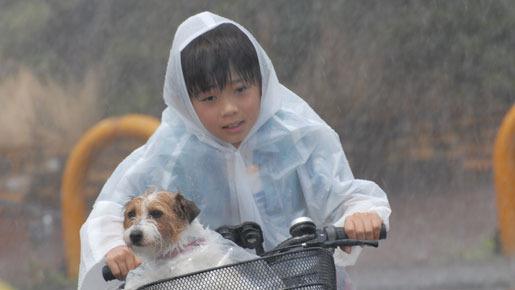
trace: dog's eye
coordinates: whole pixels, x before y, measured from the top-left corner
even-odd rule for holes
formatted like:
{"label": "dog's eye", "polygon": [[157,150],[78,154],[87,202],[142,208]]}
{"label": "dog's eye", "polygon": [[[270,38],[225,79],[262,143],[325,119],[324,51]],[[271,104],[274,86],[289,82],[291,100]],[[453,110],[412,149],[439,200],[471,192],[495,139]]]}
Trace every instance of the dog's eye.
{"label": "dog's eye", "polygon": [[134,218],[136,215],[135,210],[132,210],[127,213],[127,217],[130,219]]}
{"label": "dog's eye", "polygon": [[159,210],[153,210],[149,212],[149,214],[152,218],[156,219],[162,216],[163,214],[163,212]]}

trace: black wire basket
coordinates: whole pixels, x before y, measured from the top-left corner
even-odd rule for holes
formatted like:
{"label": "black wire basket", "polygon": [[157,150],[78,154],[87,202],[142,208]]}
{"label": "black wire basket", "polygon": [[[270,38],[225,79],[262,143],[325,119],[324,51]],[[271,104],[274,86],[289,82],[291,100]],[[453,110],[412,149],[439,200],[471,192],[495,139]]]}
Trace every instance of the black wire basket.
{"label": "black wire basket", "polygon": [[326,249],[318,248],[310,248],[275,255],[211,269],[177,277],[162,280],[140,287],[139,290],[203,289],[232,289],[236,290],[275,289],[307,289],[311,290],[336,289],[335,267],[332,253]]}

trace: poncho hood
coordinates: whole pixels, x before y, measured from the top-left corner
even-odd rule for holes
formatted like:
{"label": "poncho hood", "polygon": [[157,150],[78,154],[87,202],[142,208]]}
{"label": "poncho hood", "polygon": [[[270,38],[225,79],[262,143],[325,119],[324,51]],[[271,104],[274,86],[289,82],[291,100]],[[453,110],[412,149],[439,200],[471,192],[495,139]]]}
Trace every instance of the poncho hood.
{"label": "poncho hood", "polygon": [[[282,101],[282,97],[286,88],[281,85],[278,80],[273,66],[269,58],[266,53],[250,32],[236,22],[222,17],[209,12],[202,12],[191,17],[184,21],[177,29],[170,52],[165,79],[164,90],[163,94],[165,102],[172,114],[178,115],[185,125],[188,131],[204,141],[209,143],[214,146],[229,146],[231,145],[217,138],[213,135],[203,126],[192,105],[188,93],[181,64],[181,51],[192,41],[199,36],[211,30],[224,23],[230,23],[238,27],[249,39],[253,45],[257,53],[262,80],[262,86],[261,107],[259,117],[243,143],[257,130],[280,109]],[[166,117],[162,120],[166,123]]]}

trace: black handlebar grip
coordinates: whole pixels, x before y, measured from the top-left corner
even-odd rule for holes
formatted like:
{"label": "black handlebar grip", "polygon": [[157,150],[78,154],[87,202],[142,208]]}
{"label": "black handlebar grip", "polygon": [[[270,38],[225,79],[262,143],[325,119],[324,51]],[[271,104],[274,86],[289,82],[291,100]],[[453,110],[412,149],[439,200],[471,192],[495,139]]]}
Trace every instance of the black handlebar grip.
{"label": "black handlebar grip", "polygon": [[113,274],[110,268],[106,265],[102,267],[102,275],[105,281],[110,281],[116,279],[116,278]]}
{"label": "black handlebar grip", "polygon": [[380,240],[388,238],[387,237],[387,233],[386,226],[383,224],[381,224],[380,234],[379,238]]}
{"label": "black handlebar grip", "polygon": [[[345,234],[345,229],[342,227],[335,227],[336,234],[336,238],[339,239],[348,239],[348,237],[346,233]],[[387,238],[387,232],[386,227],[383,223],[381,226],[379,239],[381,240]]]}

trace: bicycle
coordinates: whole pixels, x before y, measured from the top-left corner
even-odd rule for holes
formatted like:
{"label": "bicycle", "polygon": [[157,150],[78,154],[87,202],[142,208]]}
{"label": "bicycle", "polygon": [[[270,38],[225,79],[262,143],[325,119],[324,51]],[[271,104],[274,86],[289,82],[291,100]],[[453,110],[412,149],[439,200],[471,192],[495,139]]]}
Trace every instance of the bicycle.
{"label": "bicycle", "polygon": [[[199,289],[241,289],[245,290],[268,289],[302,289],[317,290],[336,289],[336,273],[333,255],[335,248],[341,246],[367,246],[378,247],[378,241],[348,239],[343,227],[327,226],[318,229],[314,222],[308,218],[302,217],[293,221],[290,230],[291,237],[282,242],[270,251],[265,252],[262,247],[263,237],[260,226],[252,222],[247,222],[234,226],[223,226],[215,230],[225,238],[231,240],[241,247],[254,250],[260,258],[200,271],[181,276],[156,281],[138,288],[138,290]],[[108,267],[104,265],[103,274],[106,281],[114,279]],[[387,235],[383,224],[380,234],[380,239],[385,239]]]}

